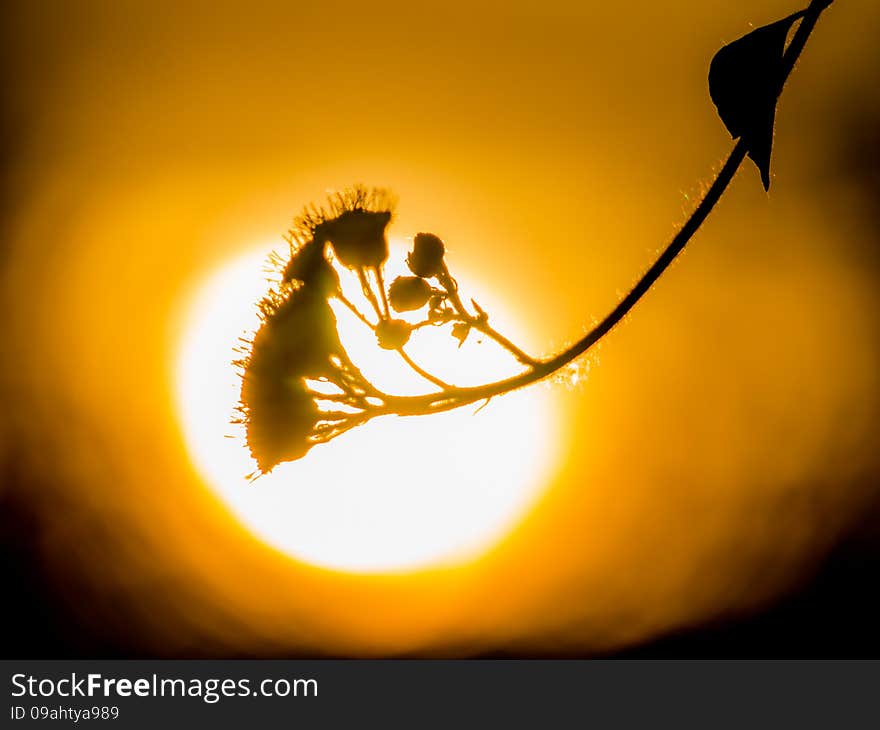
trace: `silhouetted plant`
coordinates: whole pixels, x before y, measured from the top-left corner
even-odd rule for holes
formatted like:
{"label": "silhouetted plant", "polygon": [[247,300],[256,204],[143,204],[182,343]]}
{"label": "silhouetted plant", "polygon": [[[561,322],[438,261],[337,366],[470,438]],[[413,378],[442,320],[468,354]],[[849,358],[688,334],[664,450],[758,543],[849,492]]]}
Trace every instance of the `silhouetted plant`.
{"label": "silhouetted plant", "polygon": [[[282,273],[280,284],[259,303],[261,324],[238,364],[242,368],[241,417],[250,450],[262,474],[282,462],[302,458],[314,444],[325,442],[377,416],[393,414],[403,416],[431,414],[482,401],[537,382],[572,362],[605,336],[638,302],[693,236],[723,194],[747,154],[756,163],[765,189],[769,189],[773,130],[778,97],[820,15],[833,0],[815,0],[805,9],[754,31],[722,48],[712,60],[709,73],[709,92],[726,127],[737,143],[696,209],[656,261],[610,313],[571,347],[549,358],[533,358],[490,325],[490,316],[472,298],[466,306],[447,264],[445,243],[433,233],[418,233],[406,261],[413,276],[398,277],[386,287],[383,270],[389,254],[386,231],[394,216],[394,199],[385,191],[359,186],[332,196],[324,207],[309,207],[296,219],[287,239],[290,245],[290,259],[276,262]],[[445,326],[460,344],[476,329],[521,362],[524,370],[515,376],[477,386],[461,387],[446,383],[415,362],[404,350],[414,329]],[[360,373],[340,341],[330,299],[337,299],[374,333],[379,347],[396,352],[411,369],[437,389],[425,395],[406,396],[384,393]],[[364,313],[342,293],[337,267],[354,271],[371,311]],[[393,316],[392,312],[421,312],[423,319],[413,324]],[[786,48],[787,35],[798,20],[798,28]]]}

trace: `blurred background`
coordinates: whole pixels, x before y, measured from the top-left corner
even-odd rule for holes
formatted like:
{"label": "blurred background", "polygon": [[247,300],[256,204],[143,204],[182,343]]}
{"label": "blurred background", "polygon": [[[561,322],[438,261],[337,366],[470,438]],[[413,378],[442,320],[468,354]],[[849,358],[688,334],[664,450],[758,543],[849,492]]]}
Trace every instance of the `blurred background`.
{"label": "blurred background", "polygon": [[180,308],[206,271],[263,241],[275,243],[303,205],[354,181],[389,187],[401,198],[396,232],[436,231],[452,242],[452,259],[519,308],[538,352],[557,351],[610,308],[669,239],[732,146],[707,94],[707,64],[722,44],[799,8],[786,0],[601,3],[348,3],[4,2],[0,288],[4,318],[0,372],[0,520],[7,616],[3,646],[7,656],[859,656],[880,654],[875,585],[880,559],[880,326],[880,58],[877,53],[880,5],[870,0],[838,0],[822,18],[779,104],[770,195],[749,162],[688,250],[591,359],[588,378],[564,392],[564,459],[535,510],[489,553],[465,565],[383,577],[313,569],[269,548],[232,517],[189,463],[172,394]]}

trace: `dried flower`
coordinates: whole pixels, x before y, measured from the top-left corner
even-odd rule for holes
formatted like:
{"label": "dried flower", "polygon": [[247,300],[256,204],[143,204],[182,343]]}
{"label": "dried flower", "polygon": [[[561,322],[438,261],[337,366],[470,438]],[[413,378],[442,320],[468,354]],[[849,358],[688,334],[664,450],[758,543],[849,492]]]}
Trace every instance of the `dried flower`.
{"label": "dried flower", "polygon": [[322,246],[329,243],[339,261],[348,268],[380,268],[388,256],[388,244],[385,231],[393,216],[394,198],[383,189],[369,189],[362,186],[357,186],[330,196],[325,206],[308,208],[297,218],[288,234],[288,239],[292,245],[306,246],[312,239]]}

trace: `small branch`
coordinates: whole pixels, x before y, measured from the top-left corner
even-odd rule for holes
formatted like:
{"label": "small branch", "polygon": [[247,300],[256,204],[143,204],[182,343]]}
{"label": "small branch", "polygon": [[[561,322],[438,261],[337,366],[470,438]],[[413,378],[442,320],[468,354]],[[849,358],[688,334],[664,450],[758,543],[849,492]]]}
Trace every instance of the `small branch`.
{"label": "small branch", "polygon": [[343,366],[338,369],[338,379],[332,380],[348,393],[357,396],[373,397],[385,403],[391,397],[377,388],[368,380],[363,375],[351,360],[344,349],[337,354]]}
{"label": "small branch", "polygon": [[369,420],[372,416],[365,413],[360,414],[351,414],[350,418],[340,420],[336,422],[326,422],[319,425],[308,439],[312,444],[326,443]]}
{"label": "small branch", "polygon": [[438,319],[436,320],[426,319],[417,322],[411,325],[413,331],[429,326],[438,326],[444,324],[450,320],[442,320]]}
{"label": "small branch", "polygon": [[375,326],[360,311],[351,301],[346,298],[339,289],[334,296],[341,302],[365,325],[372,330],[375,331]]}
{"label": "small branch", "polygon": [[453,390],[455,386],[452,386],[423,369],[413,360],[407,354],[402,347],[395,350],[411,369],[412,369],[419,375],[433,384],[445,390]]}
{"label": "small branch", "polygon": [[511,341],[489,325],[487,320],[478,317],[478,321],[471,325],[488,336],[510,352],[514,357],[522,363],[532,367],[537,366],[540,362],[530,356],[518,347]]}
{"label": "small branch", "polygon": [[488,336],[510,352],[515,358],[525,365],[532,366],[536,365],[540,362],[530,356],[518,347],[511,341],[489,325],[485,312],[478,316],[472,316],[463,303],[458,293],[457,283],[450,273],[444,260],[441,266],[441,271],[438,275],[438,279],[441,285],[447,293],[450,302],[462,321]]}
{"label": "small branch", "polygon": [[347,393],[339,394],[327,394],[311,391],[312,394],[316,400],[338,403],[361,409],[366,411],[367,405],[365,399],[361,396],[354,394]]}
{"label": "small branch", "polygon": [[537,364],[524,373],[496,382],[468,388],[457,388],[445,393],[419,397],[400,397],[390,396],[386,407],[396,413],[413,415],[427,411],[434,412],[447,410],[515,390],[542,380],[568,364],[584,353],[616,326],[645,294],[681,251],[699,228],[730,183],[746,154],[746,145],[740,140],[735,146],[720,172],[693,214],[659,257],[632,289],[604,319],[580,340],[570,347],[549,360]]}
{"label": "small branch", "polygon": [[[471,314],[461,301],[456,283],[444,263],[437,277],[451,306],[442,301],[431,309],[431,315],[440,316],[446,321],[458,322],[476,329],[497,342],[527,367],[525,371],[511,377],[477,386],[459,387],[450,385],[426,371],[410,358],[402,346],[395,349],[413,371],[441,390],[418,396],[385,395],[370,383],[352,362],[343,348],[328,355],[330,366],[336,371],[326,377],[345,392],[324,397],[319,393],[313,393],[313,400],[326,400],[331,410],[323,411],[307,438],[310,443],[325,442],[377,416],[392,414],[402,416],[438,413],[492,398],[535,383],[555,373],[585,353],[620,323],[658,280],[697,232],[720,200],[734,178],[748,151],[747,143],[739,139],[694,211],[659,256],[629,291],[605,317],[584,336],[565,350],[546,360],[535,360],[490,326],[485,312],[472,300],[476,315]],[[783,54],[778,96],[797,61],[823,10],[831,4],[832,0],[813,0],[805,11],[793,37]],[[390,309],[381,272],[374,268],[381,299],[381,306],[364,267],[358,267],[357,274],[364,294],[376,314],[379,324],[374,325],[338,291],[335,295],[373,332],[381,331],[380,326],[401,324],[390,320]],[[334,403],[357,409],[355,413],[333,409]]]}
{"label": "small branch", "polygon": [[808,7],[795,33],[784,54],[782,62],[782,75],[780,87],[780,93],[803,50],[822,12],[832,4],[834,0],[813,0]]}

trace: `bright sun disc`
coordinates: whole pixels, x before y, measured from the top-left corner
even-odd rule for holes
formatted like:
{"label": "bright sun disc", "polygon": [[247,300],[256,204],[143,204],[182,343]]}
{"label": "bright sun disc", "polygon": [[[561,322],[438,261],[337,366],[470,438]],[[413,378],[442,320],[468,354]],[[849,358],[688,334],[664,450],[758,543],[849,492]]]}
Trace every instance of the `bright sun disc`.
{"label": "bright sun disc", "polygon": [[[177,403],[187,449],[198,472],[243,523],[268,544],[299,560],[325,568],[364,573],[395,572],[464,562],[479,555],[501,539],[530,508],[546,483],[554,460],[555,421],[549,387],[537,386],[496,398],[483,408],[472,406],[430,416],[378,418],[310,451],[303,460],[282,464],[250,485],[245,477],[256,468],[245,445],[243,429],[231,424],[240,389],[240,378],[232,364],[239,341],[257,328],[256,301],[267,291],[265,248],[233,259],[208,276],[184,306],[182,334],[175,361]],[[463,386],[513,373],[518,369],[510,356],[493,343],[471,336],[461,349],[447,332],[427,327],[414,335],[407,352],[448,380]],[[346,310],[335,307],[342,343],[366,376],[387,392],[413,394],[434,389],[399,362],[396,355],[378,349],[372,333]],[[518,342],[515,324],[497,318],[505,312],[496,302],[480,300],[499,328]],[[401,273],[404,248],[395,244],[388,267],[389,279]]]}

